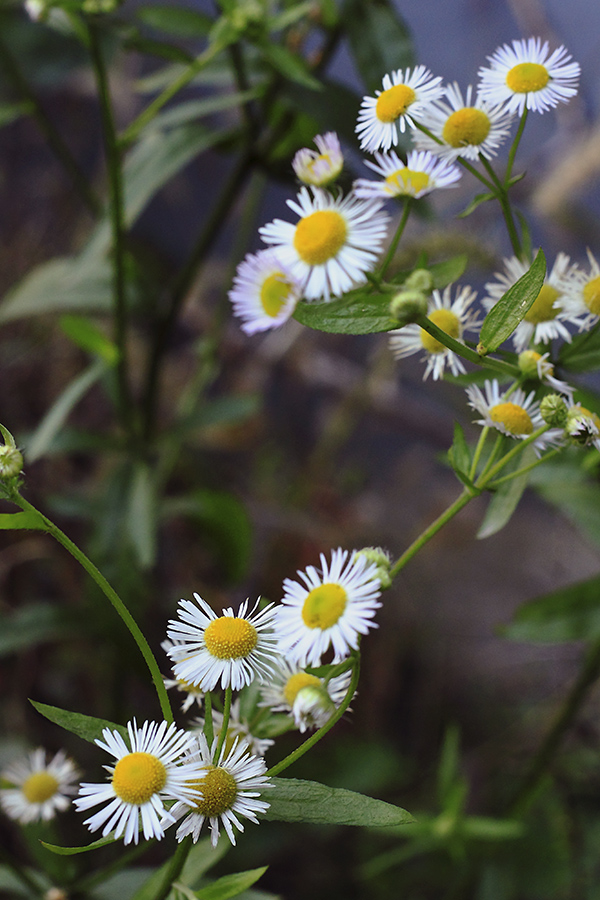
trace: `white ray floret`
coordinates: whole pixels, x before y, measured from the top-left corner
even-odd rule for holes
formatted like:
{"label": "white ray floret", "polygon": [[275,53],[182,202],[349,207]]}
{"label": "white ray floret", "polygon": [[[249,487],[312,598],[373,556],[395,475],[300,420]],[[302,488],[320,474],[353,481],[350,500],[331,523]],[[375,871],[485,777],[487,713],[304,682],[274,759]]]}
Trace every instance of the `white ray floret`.
{"label": "white ray floret", "polygon": [[[535,399],[535,391],[526,394],[520,387],[510,391],[501,392],[498,382],[485,380],[483,392],[477,385],[470,386],[466,389],[469,405],[483,417],[475,423],[492,428],[510,437],[519,440],[525,440],[545,424],[540,412],[539,404]],[[560,442],[562,435],[561,429],[552,429],[543,433],[532,442],[534,449],[538,455],[549,446],[553,446]]]}
{"label": "white ray floret", "polygon": [[9,817],[25,825],[35,822],[51,820],[58,812],[62,812],[70,806],[71,799],[77,792],[78,769],[61,749],[48,761],[45,749],[39,748],[26,754],[23,759],[14,760],[0,774],[3,783],[9,785],[0,790],[0,806]]}
{"label": "white ray floret", "polygon": [[339,141],[336,132],[329,132],[323,135],[318,135],[313,139],[318,151],[307,148],[302,148],[295,154],[292,165],[297,178],[305,184],[315,186],[325,186],[336,180],[343,168],[344,160]]}
{"label": "white ray floret", "polygon": [[579,319],[581,330],[588,330],[600,320],[600,265],[588,247],[587,253],[589,264],[589,270],[585,271],[578,266],[573,266],[561,280],[561,287],[563,294],[561,301],[567,311]]}
{"label": "white ray floret", "polygon": [[302,734],[309,729],[317,729],[326,724],[345,698],[351,679],[351,672],[347,671],[328,680],[305,671],[301,666],[283,660],[271,683],[261,688],[261,699],[259,706],[270,708],[274,712],[288,712],[293,718],[296,726]]}
{"label": "white ray floret", "polygon": [[435,156],[427,151],[412,151],[408,153],[406,165],[393,150],[388,154],[375,153],[375,163],[365,160],[365,164],[379,176],[381,180],[359,179],[354,182],[354,191],[356,196],[367,199],[374,198],[388,199],[395,197],[412,197],[419,198],[436,189],[454,187],[461,176],[461,171],[455,166]]}

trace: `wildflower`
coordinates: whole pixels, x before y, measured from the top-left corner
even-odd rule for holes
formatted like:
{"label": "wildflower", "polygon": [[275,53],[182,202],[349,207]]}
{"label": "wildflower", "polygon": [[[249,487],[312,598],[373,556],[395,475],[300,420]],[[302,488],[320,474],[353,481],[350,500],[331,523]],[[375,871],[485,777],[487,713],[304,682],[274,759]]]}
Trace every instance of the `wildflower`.
{"label": "wildflower", "polygon": [[308,672],[296,664],[283,660],[271,683],[261,688],[262,701],[258,705],[269,708],[274,712],[286,712],[291,714],[299,731],[303,734],[306,730],[319,728],[328,722],[332,715],[341,704],[347,693],[351,677],[350,670],[326,680]]}
{"label": "wildflower", "polygon": [[252,334],[281,326],[293,313],[301,294],[299,284],[271,249],[254,254],[248,254],[238,267],[232,289],[229,293],[229,298],[233,305],[233,313],[242,320],[241,328],[248,334]]}
{"label": "wildflower", "polygon": [[373,152],[381,148],[386,151],[399,143],[401,133],[405,131],[407,123],[412,128],[416,119],[422,116],[431,102],[439,98],[442,94],[441,77],[433,77],[430,71],[422,64],[413,69],[397,70],[384,76],[382,82],[383,91],[375,91],[376,97],[367,96],[363,98],[360,109],[356,129],[360,142],[361,149],[368,152]]}
{"label": "wildflower", "polygon": [[[563,302],[564,285],[570,266],[570,259],[565,253],[559,253],[550,272],[546,277],[543,285],[536,299],[512,335],[512,340],[518,354],[527,348],[532,341],[534,344],[547,343],[559,337],[570,343],[572,337],[565,323],[580,325],[579,319]],[[487,283],[485,287],[487,295],[482,302],[487,309],[492,308],[518,279],[528,271],[530,265],[516,257],[504,260],[505,273],[495,273],[496,281]]]}
{"label": "wildflower", "polygon": [[440,100],[428,107],[426,116],[422,118],[422,123],[432,134],[434,138],[417,128],[412,135],[417,148],[431,151],[446,160],[454,160],[459,157],[475,160],[481,155],[488,159],[495,156],[498,148],[508,137],[513,116],[500,105],[493,105],[481,97],[472,98],[472,85],[468,86],[464,98],[456,81],[445,89],[446,102]]}
{"label": "wildflower", "polygon": [[[265,738],[260,738],[252,734],[249,723],[242,717],[240,709],[240,701],[238,697],[231,705],[227,734],[224,746],[225,751],[229,750],[241,739],[247,743],[251,753],[258,756],[264,756],[266,752],[274,743],[273,739]],[[222,730],[224,715],[213,708],[211,713],[214,733],[218,735]],[[204,732],[205,718],[197,718],[191,722],[191,731],[196,734]]]}
{"label": "wildflower", "polygon": [[389,154],[375,153],[376,164],[365,160],[366,165],[381,176],[382,180],[358,179],[354,184],[354,191],[357,197],[368,199],[375,198],[388,199],[392,197],[412,197],[419,198],[436,189],[452,187],[462,174],[457,167],[442,160],[427,151],[410,151],[405,165],[393,150]]}
{"label": "wildflower", "polygon": [[360,200],[352,192],[342,199],[335,198],[322,189],[314,188],[311,193],[303,186],[298,195],[298,202],[287,200],[288,206],[301,218],[296,225],[277,219],[258,230],[265,242],[276,246],[278,256],[301,285],[306,300],[325,299],[340,295],[366,280],[365,274],[374,268],[387,232],[388,217],[381,209],[381,202]]}
{"label": "wildflower", "polygon": [[297,571],[302,583],[285,578],[282,605],[277,608],[278,624],[281,634],[279,647],[288,661],[302,665],[319,665],[322,655],[332,646],[335,663],[349,656],[351,649],[357,649],[359,634],[364,634],[377,625],[372,621],[379,606],[380,583],[376,575],[376,565],[368,563],[364,557],[355,558],[339,548],[332,552],[331,564],[327,563],[324,554],[320,555],[322,570],[320,574],[313,566],[308,566],[305,572]]}
{"label": "wildflower", "polygon": [[219,759],[213,761],[217,738],[209,750],[205,735],[199,735],[199,749],[189,756],[190,763],[201,769],[202,773],[189,784],[196,794],[193,800],[177,802],[170,810],[171,817],[176,820],[184,817],[176,832],[177,841],[182,841],[189,833],[197,843],[204,820],[208,819],[212,846],[216,847],[220,834],[220,822],[224,828],[232,844],[236,844],[234,827],[243,833],[244,828],[238,817],[244,817],[258,824],[257,814],[266,812],[270,804],[259,798],[262,791],[271,787],[266,772],[265,759],[250,754],[247,742],[240,740],[229,750],[222,748]]}
{"label": "wildflower", "polygon": [[57,812],[61,812],[67,809],[71,802],[70,797],[78,792],[74,784],[78,777],[78,771],[74,764],[61,749],[47,763],[45,750],[39,747],[22,758],[13,762],[1,773],[2,781],[11,786],[0,790],[0,806],[10,818],[24,824],[51,820]]}
{"label": "wildflower", "polygon": [[597,414],[578,403],[572,403],[568,405],[567,414],[567,419],[565,427],[565,434],[575,443],[585,446],[593,446],[600,451],[600,418]]}
{"label": "wildflower", "polygon": [[491,66],[479,69],[479,96],[493,104],[505,104],[507,110],[521,114],[527,109],[542,113],[562,102],[568,102],[577,92],[580,65],[571,61],[571,56],[562,45],[549,56],[548,42],[541,43],[541,39],[532,37],[527,40],[512,40],[512,46],[505,44],[488,57]]}
{"label": "wildflower", "polygon": [[[162,678],[167,689],[175,688],[177,691],[186,694],[181,706],[181,712],[187,712],[195,701],[201,707],[206,693],[198,687],[180,679],[174,678]],[[161,643],[161,647],[167,652],[174,646],[174,641],[166,640]]]}
{"label": "wildflower", "polygon": [[316,186],[325,186],[336,180],[342,170],[344,161],[338,137],[335,132],[329,132],[324,135],[317,135],[314,140],[319,152],[306,148],[301,149],[296,153],[292,162],[292,166],[298,179],[305,184]]}
{"label": "wildflower", "polygon": [[84,822],[93,833],[102,827],[102,837],[107,836],[114,828],[116,840],[123,835],[125,844],[138,843],[140,819],[144,838],[162,838],[164,834],[161,818],[169,817],[163,801],[170,799],[192,798],[195,792],[188,784],[197,774],[197,764],[180,761],[183,754],[195,746],[194,736],[165,721],[159,723],[146,721],[140,729],[134,720],[128,723],[129,746],[118,731],[107,728],[103,730],[103,741],[98,739],[94,742],[116,759],[116,765],[105,767],[110,775],[110,782],[104,784],[84,783],[80,785],[79,797],[73,801],[80,812],[102,803],[107,804]]}
{"label": "wildflower", "polygon": [[524,350],[519,354],[518,361],[519,368],[525,377],[529,379],[537,379],[539,382],[552,388],[559,393],[567,395],[571,395],[574,389],[565,382],[554,377],[554,367],[549,360],[549,352],[541,354],[533,350]]}
{"label": "wildflower", "polygon": [[261,611],[257,612],[259,600],[248,615],[248,599],[242,603],[236,616],[231,608],[223,610],[223,615],[218,617],[207,603],[195,592],[196,605],[190,600],[180,599],[179,620],[169,620],[168,636],[175,644],[166,652],[174,662],[173,671],[176,678],[207,691],[213,690],[219,682],[222,689],[230,687],[234,690],[239,690],[257,677],[262,681],[271,677],[274,664],[277,660],[277,636],[272,631],[275,615],[273,604],[269,604]]}
{"label": "wildflower", "polygon": [[588,273],[575,266],[568,272],[561,285],[564,293],[561,303],[575,316],[582,317],[580,321],[580,328],[587,331],[600,320],[600,265],[588,248],[587,253],[590,267]]}
{"label": "wildflower", "polygon": [[[494,380],[484,382],[484,393],[477,385],[470,386],[466,389],[470,406],[484,418],[475,421],[478,424],[495,429],[512,438],[523,440],[529,437],[545,424],[533,391],[526,395],[522,389],[518,388],[509,393],[505,392],[501,394],[498,382]],[[539,436],[533,443],[534,448],[538,454],[549,445],[557,443],[558,431],[548,431]]]}
{"label": "wildflower", "polygon": [[[396,358],[401,359],[422,351],[427,362],[424,377],[424,381],[432,373],[434,381],[441,378],[447,364],[454,375],[464,373],[465,369],[459,356],[415,323],[390,332],[390,347]],[[464,332],[479,327],[480,323],[478,316],[471,308],[477,294],[469,287],[457,287],[454,301],[450,285],[442,292],[434,290],[428,301],[428,309],[427,318],[455,340],[462,341]]]}

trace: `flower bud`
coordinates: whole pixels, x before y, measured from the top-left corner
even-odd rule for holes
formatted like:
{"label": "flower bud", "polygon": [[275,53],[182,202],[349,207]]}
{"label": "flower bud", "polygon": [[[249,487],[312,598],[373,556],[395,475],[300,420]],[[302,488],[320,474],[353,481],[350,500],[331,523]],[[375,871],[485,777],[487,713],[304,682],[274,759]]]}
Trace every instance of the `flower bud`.
{"label": "flower bud", "polygon": [[336,707],[327,690],[324,686],[309,685],[300,689],[293,703],[292,712],[297,726],[301,733],[308,729],[319,728],[327,723],[335,711]]}
{"label": "flower bud", "polygon": [[563,398],[556,394],[549,394],[544,397],[540,404],[540,412],[545,422],[552,427],[565,427],[568,413],[567,406]]}
{"label": "flower bud", "polygon": [[568,409],[566,418],[565,431],[573,441],[584,446],[589,445],[599,446],[600,438],[600,418],[594,413],[579,404],[575,404]]}
{"label": "flower bud", "polygon": [[400,325],[405,325],[415,322],[418,318],[427,314],[428,304],[427,296],[423,292],[415,290],[402,291],[394,296],[391,301],[389,309],[391,317],[397,320]]}
{"label": "flower bud", "polygon": [[523,375],[528,379],[539,379],[539,374],[538,363],[542,356],[534,350],[525,350],[519,354],[518,361],[519,368]]}
{"label": "flower bud", "polygon": [[380,582],[381,589],[386,589],[391,586],[392,580],[390,576],[391,562],[390,556],[386,551],[379,547],[367,547],[355,552],[354,557],[355,561],[359,557],[364,557],[368,564],[374,564],[377,568],[375,573]]}
{"label": "flower bud", "polygon": [[0,479],[12,479],[18,476],[22,471],[24,462],[21,452],[15,447],[11,447],[9,444],[0,445]]}
{"label": "flower bud", "polygon": [[405,290],[410,291],[412,290],[425,293],[430,292],[433,288],[433,277],[430,271],[426,269],[421,268],[413,270],[404,283]]}

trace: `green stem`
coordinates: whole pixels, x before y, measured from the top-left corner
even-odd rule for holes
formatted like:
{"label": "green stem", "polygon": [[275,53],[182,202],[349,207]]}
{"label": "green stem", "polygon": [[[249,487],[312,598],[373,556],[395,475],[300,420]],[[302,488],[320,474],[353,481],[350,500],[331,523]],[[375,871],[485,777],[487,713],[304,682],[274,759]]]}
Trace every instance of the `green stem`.
{"label": "green stem", "polygon": [[216,766],[220,759],[221,753],[227,737],[231,708],[233,691],[230,685],[226,689],[225,694],[222,724],[217,746],[214,755],[213,762]]}
{"label": "green stem", "polygon": [[170,893],[173,885],[181,873],[188,856],[193,845],[192,836],[188,834],[183,840],[179,842],[175,851],[170,861],[170,865],[167,869],[163,880],[152,900],[165,900]]}
{"label": "green stem", "polygon": [[214,739],[214,734],[212,710],[212,696],[210,692],[205,693],[205,708],[204,725],[203,729],[209,748],[211,747]]}
{"label": "green stem", "polygon": [[479,475],[479,479],[481,479],[485,476],[495,460],[502,445],[503,441],[503,435],[499,432],[496,436],[496,440],[488,457]]}
{"label": "green stem", "polygon": [[110,216],[112,239],[114,339],[119,355],[116,368],[119,389],[118,394],[119,413],[121,424],[126,433],[132,433],[132,410],[127,371],[128,367],[126,339],[127,321],[127,308],[126,297],[124,192],[120,151],[118,145],[107,73],[99,37],[94,24],[89,24],[89,48],[97,85],[103,131],[103,137],[110,194]]}
{"label": "green stem", "polygon": [[[486,186],[490,191],[494,191],[493,185],[471,164],[464,158],[459,156],[456,160],[464,169],[468,171],[476,178]],[[421,123],[415,122],[416,127],[436,143],[441,146],[444,145],[444,141],[437,136],[429,129]]]}
{"label": "green stem", "polygon": [[412,197],[405,197],[402,215],[394,237],[389,247],[378,275],[379,279],[383,280],[387,269],[393,258],[404,230],[409,216],[412,205]]}
{"label": "green stem", "polygon": [[517,257],[522,258],[523,254],[522,244],[516,227],[508,194],[508,188],[501,183],[489,161],[481,154],[479,154],[480,161],[484,166],[491,176],[495,185],[495,191],[496,197],[500,205],[507,229],[513,251]]}
{"label": "green stem", "polygon": [[471,466],[469,472],[469,478],[472,482],[476,475],[477,469],[486,440],[490,430],[488,426],[484,426],[479,437],[475,450]]}
{"label": "green stem", "polygon": [[500,478],[494,480],[490,482],[486,482],[486,487],[491,490],[495,489],[501,484],[507,481],[525,474],[538,466],[542,463],[552,458],[561,452],[562,448],[558,447],[526,466]]}
{"label": "green stem", "polygon": [[144,635],[131,614],[119,596],[99,570],[75,543],[60,530],[53,522],[15,491],[9,499],[25,511],[33,512],[41,521],[43,529],[67,550],[91,577],[110,602],[126,626],[136,643],[149,669],[158,697],[164,719],[170,724],[173,720],[173,716],[168,696],[159,667],[147,641]]}
{"label": "green stem", "polygon": [[515,446],[509,451],[488,471],[480,476],[476,484],[477,487],[482,489],[488,486],[496,473],[500,470],[526,447],[551,428],[548,424],[544,425],[532,433],[528,438],[516,442]]}
{"label": "green stem", "polygon": [[507,189],[512,174],[512,170],[516,154],[525,126],[527,120],[528,112],[527,108],[525,108],[521,116],[520,122],[508,155],[507,165],[504,182],[504,188]]}
{"label": "green stem", "polygon": [[436,325],[426,316],[422,315],[416,319],[416,323],[439,342],[463,358],[478,365],[479,367],[487,368],[507,374],[514,378],[518,378],[521,374],[518,366],[499,360],[485,356],[483,357],[460,342],[451,337],[444,331]]}
{"label": "green stem", "polygon": [[267,771],[268,776],[274,777],[293,764],[319,741],[342,717],[352,701],[358,684],[360,673],[360,653],[353,650],[353,666],[352,677],[346,694],[340,706],[327,722],[290,754],[274,766]]}

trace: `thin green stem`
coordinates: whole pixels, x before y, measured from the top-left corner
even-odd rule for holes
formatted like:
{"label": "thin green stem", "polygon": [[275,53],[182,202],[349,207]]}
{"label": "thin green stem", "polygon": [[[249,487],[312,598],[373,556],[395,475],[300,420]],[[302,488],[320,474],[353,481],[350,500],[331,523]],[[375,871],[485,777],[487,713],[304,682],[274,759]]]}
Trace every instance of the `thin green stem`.
{"label": "thin green stem", "polygon": [[340,706],[327,722],[291,753],[281,761],[267,771],[268,776],[274,777],[293,764],[325,736],[342,717],[352,701],[358,684],[360,673],[360,652],[353,651],[353,667],[351,680],[345,696]]}
{"label": "thin green stem", "polygon": [[217,745],[213,760],[214,765],[218,764],[222,750],[226,740],[228,731],[231,708],[233,691],[231,686],[227,686],[225,693],[223,715],[222,723]]}
{"label": "thin green stem", "polygon": [[492,178],[495,185],[495,189],[496,197],[500,205],[507,229],[513,251],[517,257],[522,258],[523,254],[523,248],[514,219],[510,202],[508,195],[508,188],[501,183],[489,161],[480,152],[479,156],[480,160]]}
{"label": "thin green stem", "polygon": [[209,747],[211,747],[214,739],[214,734],[212,710],[212,696],[210,692],[206,692],[204,700],[205,708],[204,723],[203,730]]}
{"label": "thin green stem", "polygon": [[483,368],[487,368],[507,374],[514,378],[519,377],[521,373],[516,365],[485,356],[483,357],[462,343],[454,339],[436,325],[427,317],[423,315],[416,318],[416,323],[439,342],[463,358],[478,365]]}
{"label": "thin green stem", "polygon": [[183,840],[178,843],[175,852],[170,860],[170,864],[165,873],[164,878],[152,900],[164,900],[170,894],[173,884],[177,879],[181,873],[191,849],[193,845],[192,836],[188,834]]}
{"label": "thin green stem", "polygon": [[136,643],[149,669],[158,697],[164,719],[170,724],[173,720],[173,716],[168,696],[159,667],[147,641],[144,635],[122,600],[99,570],[84,553],[58,526],[15,491],[11,495],[10,499],[23,510],[35,513],[40,520],[41,526],[44,530],[66,549],[92,578],[110,602],[126,626]]}
{"label": "thin green stem", "polygon": [[[488,188],[488,190],[494,191],[493,185],[476,169],[465,159],[459,156],[456,161],[464,168],[468,171]],[[415,126],[423,133],[440,146],[445,142],[436,135],[422,123],[415,122]]]}
{"label": "thin green stem", "polygon": [[486,440],[490,430],[488,426],[484,426],[480,434],[474,453],[469,473],[469,478],[472,482],[476,475],[477,469]]}
{"label": "thin green stem", "polygon": [[517,455],[526,447],[536,440],[550,428],[549,424],[545,424],[535,431],[525,439],[517,442],[513,448],[509,451],[488,471],[481,475],[476,483],[477,487],[482,488],[487,487],[496,474],[503,468]]}
{"label": "thin green stem", "polygon": [[496,489],[500,484],[523,475],[527,473],[548,460],[559,454],[562,450],[562,448],[558,447],[528,465],[521,468],[507,475],[486,483],[487,489],[492,490]]}
{"label": "thin green stem", "polygon": [[508,155],[507,166],[504,181],[504,185],[505,189],[508,188],[509,182],[512,175],[512,170],[518,147],[526,124],[528,113],[527,107],[525,108],[521,116],[520,122]]}
{"label": "thin green stem", "polygon": [[496,440],[488,457],[479,474],[479,479],[483,478],[486,474],[494,462],[502,445],[504,439],[502,434],[500,433],[496,435]]}
{"label": "thin green stem", "polygon": [[110,196],[109,209],[112,237],[113,293],[114,338],[119,354],[116,368],[118,387],[118,407],[121,424],[126,433],[131,434],[133,421],[131,400],[128,379],[127,338],[127,312],[125,258],[125,233],[124,194],[121,157],[118,145],[107,71],[99,36],[94,25],[89,23],[89,49],[95,75],[99,99]]}
{"label": "thin green stem", "polygon": [[412,197],[405,197],[402,215],[394,237],[389,247],[378,274],[379,279],[382,281],[388,268],[394,256],[408,219],[412,205]]}

